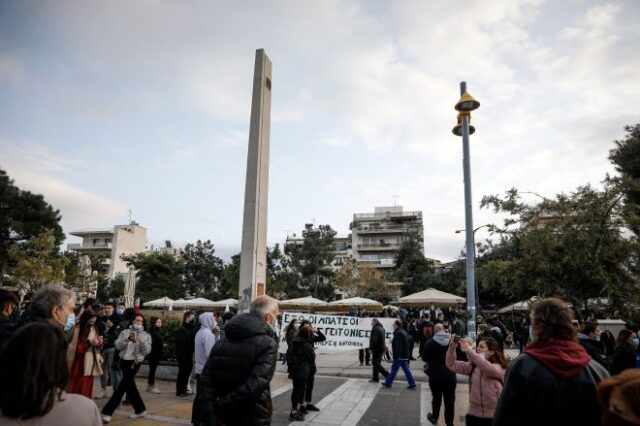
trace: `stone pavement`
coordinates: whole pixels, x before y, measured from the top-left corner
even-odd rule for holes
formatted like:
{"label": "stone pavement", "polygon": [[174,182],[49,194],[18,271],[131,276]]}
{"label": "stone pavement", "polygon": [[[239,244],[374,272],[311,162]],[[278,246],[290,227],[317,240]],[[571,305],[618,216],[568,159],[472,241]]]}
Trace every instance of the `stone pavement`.
{"label": "stone pavement", "polygon": [[[320,425],[367,426],[371,425],[402,426],[416,425],[425,426],[431,425],[426,418],[427,413],[431,411],[431,394],[427,383],[427,377],[422,371],[423,361],[411,361],[411,369],[418,383],[418,390],[409,390],[401,369],[392,388],[387,389],[378,384],[367,382],[371,374],[371,366],[360,366],[357,352],[343,352],[336,354],[317,354],[318,371],[315,382],[313,401],[322,411],[315,413],[310,413],[304,422],[289,422],[290,400],[292,385],[286,374],[286,367],[279,362],[271,386],[274,411],[272,422],[273,426],[298,425]],[[134,420],[127,418],[133,411],[130,406],[121,406],[114,414],[111,425],[141,426],[146,425],[190,425],[192,400],[178,400],[175,396],[175,381],[157,380],[156,384],[163,393],[155,394],[147,392],[146,378],[138,377],[137,384],[147,408],[148,417]],[[456,392],[456,402],[455,425],[464,425],[464,417],[468,408],[468,380],[462,376],[458,376],[458,386]],[[107,399],[95,400],[100,408],[106,404]],[[517,356],[517,351],[508,351],[508,356],[513,357]],[[439,425],[444,425],[442,407]],[[98,390],[99,384],[97,380],[93,387]]]}

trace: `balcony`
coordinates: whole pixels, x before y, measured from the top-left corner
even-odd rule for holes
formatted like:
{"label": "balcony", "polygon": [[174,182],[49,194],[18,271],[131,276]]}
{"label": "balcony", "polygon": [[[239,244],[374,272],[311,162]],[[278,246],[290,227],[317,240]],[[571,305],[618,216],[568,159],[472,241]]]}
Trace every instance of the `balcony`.
{"label": "balcony", "polygon": [[358,250],[363,251],[385,251],[398,250],[400,247],[399,243],[375,242],[365,243],[357,245]]}
{"label": "balcony", "polygon": [[377,268],[392,268],[396,266],[395,261],[394,259],[380,259],[376,260],[358,260],[358,264],[365,266],[373,266]]}
{"label": "balcony", "polygon": [[77,251],[86,251],[90,252],[97,251],[111,251],[112,247],[112,243],[98,243],[86,246],[82,244],[76,243],[67,244],[67,249]]}
{"label": "balcony", "polygon": [[359,234],[391,234],[402,233],[406,232],[411,228],[407,226],[403,225],[389,225],[377,226],[375,225],[371,226],[367,226],[359,225],[351,229]]}

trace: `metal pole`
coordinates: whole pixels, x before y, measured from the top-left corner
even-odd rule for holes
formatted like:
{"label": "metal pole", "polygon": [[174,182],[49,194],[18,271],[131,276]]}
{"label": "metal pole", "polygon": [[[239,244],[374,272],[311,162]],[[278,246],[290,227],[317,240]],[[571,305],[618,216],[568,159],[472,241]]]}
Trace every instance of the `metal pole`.
{"label": "metal pole", "polygon": [[[466,266],[467,288],[467,334],[475,341],[476,337],[476,307],[475,274],[475,256],[474,233],[472,210],[471,175],[470,166],[469,131],[469,115],[462,115],[463,162],[464,185],[465,195],[465,223],[466,245]],[[460,87],[461,97],[466,91],[466,82],[461,82]]]}

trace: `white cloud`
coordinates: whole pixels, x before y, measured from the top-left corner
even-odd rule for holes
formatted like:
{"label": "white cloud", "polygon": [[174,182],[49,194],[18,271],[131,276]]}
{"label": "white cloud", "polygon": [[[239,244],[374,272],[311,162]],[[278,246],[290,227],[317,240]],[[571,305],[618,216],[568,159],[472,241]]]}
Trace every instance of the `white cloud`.
{"label": "white cloud", "polygon": [[82,161],[75,159],[68,159],[50,152],[48,147],[41,145],[11,143],[6,140],[0,140],[0,157],[2,161],[0,165],[19,188],[44,195],[46,201],[56,209],[60,210],[62,218],[61,223],[66,233],[78,228],[109,226],[122,221],[125,215],[125,208],[121,204],[79,188],[54,175],[61,172],[72,172],[74,167],[87,166]]}
{"label": "white cloud", "polygon": [[[552,194],[588,182],[597,183],[610,168],[606,158],[610,141],[621,136],[623,125],[638,122],[637,110],[640,28],[626,16],[637,9],[633,2],[590,3],[501,0],[465,3],[412,1],[383,3],[330,1],[316,2],[280,1],[267,3],[197,2],[187,7],[179,3],[148,1],[129,3],[57,3],[40,11],[52,27],[55,64],[36,80],[40,69],[14,59],[23,55],[16,46],[8,46],[20,56],[0,56],[0,84],[28,75],[34,99],[44,99],[46,115],[61,117],[60,132],[71,140],[80,119],[98,119],[94,132],[113,125],[124,135],[120,146],[134,145],[157,124],[168,129],[148,154],[154,167],[174,171],[181,169],[198,182],[201,171],[187,167],[204,157],[236,156],[247,143],[254,50],[264,47],[273,62],[272,153],[272,182],[271,203],[270,236],[315,217],[331,219],[336,227],[347,227],[352,212],[391,202],[391,194],[400,194],[403,206],[424,211],[427,237],[442,254],[459,242],[452,232],[462,224],[461,140],[452,135],[459,80],[468,80],[470,92],[482,102],[472,121],[477,130],[471,143],[475,206],[483,194],[499,192],[513,186]],[[80,173],[84,166],[52,155],[54,142],[40,140],[21,155],[37,175]],[[130,123],[115,117],[141,117],[141,128],[127,140]],[[228,170],[209,167],[210,179],[227,183]],[[491,213],[478,211],[476,223],[492,221]],[[226,236],[228,245],[235,244],[234,236]],[[57,184],[58,193],[72,193]],[[137,181],[141,188],[155,183]]]}

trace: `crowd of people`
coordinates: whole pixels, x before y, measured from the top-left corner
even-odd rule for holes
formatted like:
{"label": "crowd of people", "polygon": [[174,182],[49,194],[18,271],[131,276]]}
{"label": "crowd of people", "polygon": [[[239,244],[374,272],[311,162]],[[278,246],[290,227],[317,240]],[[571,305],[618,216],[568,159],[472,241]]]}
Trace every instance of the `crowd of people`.
{"label": "crowd of people", "polygon": [[[416,348],[432,394],[431,409],[426,419],[437,425],[442,410],[446,426],[454,425],[457,375],[467,376],[470,388],[466,425],[625,425],[640,424],[640,356],[637,331],[623,328],[615,338],[608,330],[601,331],[597,319],[578,324],[569,306],[557,298],[541,299],[511,332],[496,318],[478,317],[478,334],[476,342],[466,337],[464,313],[451,309],[441,310],[433,306],[419,310],[384,311],[382,315],[352,314],[372,318],[368,348],[359,355],[373,369],[370,381],[391,388],[401,368],[411,390],[417,387],[410,365]],[[42,424],[95,425],[107,423],[120,404],[131,404],[134,418],[146,416],[146,407],[135,379],[144,361],[149,362],[148,393],[160,393],[154,378],[164,351],[162,318],[151,317],[148,325],[143,313],[109,302],[99,306],[91,298],[78,307],[75,293],[57,285],[42,288],[22,311],[14,294],[0,288],[0,424]],[[249,314],[184,313],[181,327],[175,333],[175,355],[178,362],[176,398],[193,400],[192,425],[270,425],[272,413],[270,386],[278,357],[278,301],[263,295],[252,302]],[[327,338],[308,321],[293,319],[285,328],[286,353],[281,354],[292,383],[290,421],[304,421],[307,412],[320,410],[313,400],[316,361],[315,344]],[[386,343],[386,331],[378,316],[395,316],[390,347]],[[522,354],[511,361],[505,354],[505,349],[517,342]],[[93,400],[109,397],[101,411]],[[99,391],[93,395],[95,378],[100,382]],[[391,364],[389,371],[383,366],[385,357]],[[198,392],[189,386],[194,378]]]}

